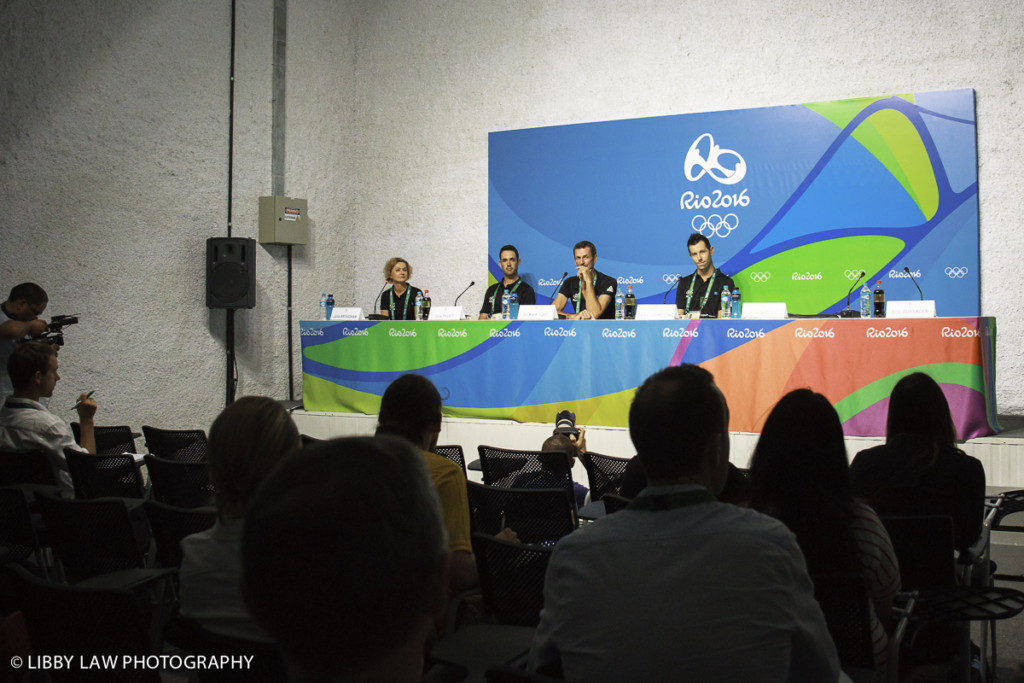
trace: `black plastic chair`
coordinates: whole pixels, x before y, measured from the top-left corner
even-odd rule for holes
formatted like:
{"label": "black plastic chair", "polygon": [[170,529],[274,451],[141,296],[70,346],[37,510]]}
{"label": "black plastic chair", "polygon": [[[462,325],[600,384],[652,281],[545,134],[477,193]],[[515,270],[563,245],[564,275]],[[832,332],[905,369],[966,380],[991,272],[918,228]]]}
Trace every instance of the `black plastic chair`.
{"label": "black plastic chair", "polygon": [[439,445],[435,447],[434,452],[456,463],[462,469],[464,476],[468,473],[463,449],[461,445]]}
{"label": "black plastic chair", "polygon": [[214,488],[210,478],[207,463],[186,462],[169,460],[152,455],[146,455],[144,458],[152,485],[152,493],[154,499],[165,504],[183,508],[194,508],[214,505]]}
{"label": "black plastic chair", "polygon": [[486,534],[474,533],[471,538],[478,569],[485,612],[501,624],[529,627],[536,627],[543,604],[544,579],[552,548],[504,541]]}
{"label": "black plastic chair", "polygon": [[56,456],[42,451],[19,452],[11,451],[0,451],[0,486],[23,484],[33,484],[54,486],[59,485],[59,481],[56,462]]}
{"label": "black plastic chair", "polygon": [[[1024,533],[1024,525],[1018,524],[1009,524],[1005,523],[1006,518],[1012,515],[1024,512],[1024,489],[1002,492],[991,501],[995,504],[991,517],[991,531],[1015,533]],[[995,573],[993,579],[1024,582],[1024,574],[1013,574]]]}
{"label": "black plastic chair", "polygon": [[169,570],[146,568],[144,552],[149,548],[151,537],[148,522],[143,515],[134,521],[124,500],[119,498],[104,498],[85,500],[67,500],[40,492],[36,497],[50,543],[69,583],[77,584],[89,580],[92,587],[134,588],[165,576]]}
{"label": "black plastic chair", "polygon": [[605,514],[611,514],[626,508],[632,501],[629,499],[617,494],[611,493],[606,493],[602,498],[605,508]]}
{"label": "black plastic chair", "polygon": [[145,502],[143,506],[151,527],[156,546],[156,563],[163,567],[180,567],[182,556],[181,542],[185,537],[211,528],[216,520],[216,511],[213,507],[190,508],[181,508],[150,500]]}
{"label": "black plastic chair", "polygon": [[31,560],[45,578],[49,576],[50,566],[47,555],[48,545],[44,542],[45,536],[41,527],[34,522],[30,508],[28,497],[24,489],[17,487],[0,487],[0,549],[6,551],[4,560],[25,563]]}
{"label": "black plastic chair", "polygon": [[482,485],[471,481],[467,485],[471,527],[474,532],[493,535],[507,527],[515,531],[520,541],[524,543],[553,542],[570,533],[578,526],[576,506],[572,492],[564,488],[546,489],[515,489]]}
{"label": "black plastic chair", "polygon": [[870,610],[870,596],[866,583],[860,574],[849,572],[812,576],[816,599],[823,612],[828,628],[836,647],[843,670],[875,670]]}
{"label": "black plastic chair", "polygon": [[143,656],[157,654],[156,644],[162,640],[160,624],[151,618],[150,608],[128,590],[87,588],[62,584],[37,577],[14,563],[7,565],[5,573],[15,585],[18,606],[23,615],[34,651],[38,653],[55,653],[72,656],[71,669],[47,671],[49,678],[56,681],[96,680],[100,681],[121,680],[160,681],[159,670],[145,668],[106,670],[99,668],[92,670],[79,669],[80,656],[88,663],[93,655],[116,656],[118,661],[124,656]]}
{"label": "black plastic chair", "polygon": [[557,478],[572,481],[568,455],[561,452],[548,452],[506,449],[482,445],[478,446],[484,484],[491,486],[517,487],[516,481],[524,475],[538,473],[545,469]]}
{"label": "black plastic chair", "polygon": [[580,456],[587,473],[590,491],[591,501],[601,500],[606,493],[618,493],[629,460],[590,452],[585,452]]}
{"label": "black plastic chair", "polygon": [[[96,454],[101,455],[119,455],[125,453],[137,453],[135,438],[130,426],[94,426],[94,432],[96,447]],[[81,444],[81,425],[76,421],[70,423],[74,435],[75,441]]]}
{"label": "black plastic chair", "polygon": [[139,466],[131,455],[94,455],[66,449],[65,456],[74,484],[77,498],[88,499],[104,497],[115,497],[141,499],[145,498],[145,488]]}
{"label": "black plastic chair", "polygon": [[187,462],[206,462],[209,455],[209,449],[206,433],[201,429],[189,430],[173,430],[161,429],[143,425],[142,429],[147,448],[150,453],[166,459]]}

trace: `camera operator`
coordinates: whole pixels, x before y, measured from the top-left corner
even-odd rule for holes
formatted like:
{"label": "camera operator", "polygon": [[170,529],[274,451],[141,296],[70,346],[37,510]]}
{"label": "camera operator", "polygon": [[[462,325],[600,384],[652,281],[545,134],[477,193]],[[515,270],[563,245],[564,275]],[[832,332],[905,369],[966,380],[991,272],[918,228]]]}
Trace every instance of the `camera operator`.
{"label": "camera operator", "polygon": [[7,371],[7,361],[15,347],[23,340],[40,335],[47,331],[48,325],[40,317],[47,307],[48,297],[45,291],[36,283],[23,283],[12,288],[8,297],[0,306],[0,405],[13,391],[10,378]]}

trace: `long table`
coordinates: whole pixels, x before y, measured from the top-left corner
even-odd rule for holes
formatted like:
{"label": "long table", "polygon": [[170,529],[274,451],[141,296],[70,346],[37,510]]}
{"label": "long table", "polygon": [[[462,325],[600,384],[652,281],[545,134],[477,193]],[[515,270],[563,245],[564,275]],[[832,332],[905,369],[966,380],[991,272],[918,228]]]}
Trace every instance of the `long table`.
{"label": "long table", "polygon": [[805,386],[825,395],[837,409],[846,435],[873,436],[884,435],[889,392],[900,377],[915,371],[925,371],[940,383],[951,407],[960,439],[988,435],[998,430],[995,401],[995,319],[988,317],[915,319],[859,319],[603,321],[439,321],[301,322],[303,399],[306,410],[376,414],[386,386],[402,373],[415,372],[428,376],[441,391],[445,415],[553,423],[557,410],[572,409],[581,425],[627,426],[629,404],[636,389],[647,376],[666,366],[694,362],[710,371],[729,402],[731,431],[759,432],[773,404],[788,391]]}

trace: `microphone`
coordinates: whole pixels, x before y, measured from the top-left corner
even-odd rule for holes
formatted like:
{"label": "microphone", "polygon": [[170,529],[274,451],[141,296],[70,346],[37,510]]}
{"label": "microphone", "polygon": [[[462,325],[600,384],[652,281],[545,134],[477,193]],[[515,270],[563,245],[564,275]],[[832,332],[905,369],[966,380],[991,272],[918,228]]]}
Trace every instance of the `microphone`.
{"label": "microphone", "polygon": [[556,285],[552,295],[550,298],[553,303],[561,285],[564,280],[568,274],[568,271],[565,271]]}
{"label": "microphone", "polygon": [[379,313],[378,314],[377,303],[382,296],[383,292],[391,281],[391,278],[386,278],[385,282],[373,303],[371,312],[367,317],[368,320],[382,320],[387,318]]}
{"label": "microphone", "polygon": [[924,300],[923,293],[921,289],[917,283],[916,280],[911,272],[908,267],[905,266],[903,270],[910,278],[915,285],[919,292],[920,298],[922,301]]}
{"label": "microphone", "polygon": [[862,270],[857,277],[854,283],[848,291],[846,298],[846,309],[840,312],[839,317],[844,318],[853,318],[860,317],[860,311],[852,311],[850,308],[850,295],[852,292],[866,275],[866,272]]}
{"label": "microphone", "polygon": [[663,298],[663,304],[667,304],[667,298],[669,293],[678,288],[683,278],[682,276],[677,276],[676,280],[672,287],[667,290]]}
{"label": "microphone", "polygon": [[471,281],[469,285],[456,297],[455,302],[452,306],[457,306],[458,301],[464,293],[473,286],[475,285],[475,281]]}

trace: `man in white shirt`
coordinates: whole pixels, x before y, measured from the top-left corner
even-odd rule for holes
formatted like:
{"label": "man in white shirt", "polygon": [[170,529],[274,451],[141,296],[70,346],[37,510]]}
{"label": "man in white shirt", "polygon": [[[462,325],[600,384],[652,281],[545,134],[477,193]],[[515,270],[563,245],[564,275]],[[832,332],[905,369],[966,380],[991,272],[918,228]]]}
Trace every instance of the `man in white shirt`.
{"label": "man in white shirt", "polygon": [[728,459],[728,408],[709,372],[694,365],[664,369],[646,380],[636,394],[630,412],[630,434],[648,476],[648,485],[625,510],[609,515],[558,541],[546,574],[544,605],[529,658],[533,669],[556,670],[560,663],[566,680],[606,681],[836,681],[840,673],[838,657],[794,536],[776,519],[714,499],[725,483]]}
{"label": "man in white shirt", "polygon": [[59,379],[57,354],[54,347],[46,343],[30,341],[18,345],[8,358],[7,369],[13,388],[13,394],[6,399],[0,412],[0,450],[10,452],[43,451],[50,455],[52,467],[59,473],[62,487],[73,496],[73,487],[64,455],[64,448],[96,454],[94,416],[97,409],[96,402],[82,393],[76,406],[81,427],[81,444],[76,443],[69,424],[46,408],[39,400],[52,395],[56,383]]}

